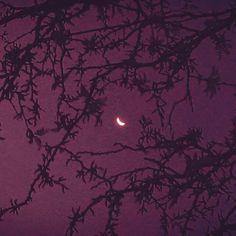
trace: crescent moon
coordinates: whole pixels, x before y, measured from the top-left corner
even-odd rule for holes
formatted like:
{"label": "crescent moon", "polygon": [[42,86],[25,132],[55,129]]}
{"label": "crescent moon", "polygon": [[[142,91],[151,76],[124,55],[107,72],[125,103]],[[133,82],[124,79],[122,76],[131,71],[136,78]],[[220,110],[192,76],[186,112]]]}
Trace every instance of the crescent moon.
{"label": "crescent moon", "polygon": [[121,121],[119,117],[118,118],[117,116],[116,121],[119,126],[125,126],[126,123]]}

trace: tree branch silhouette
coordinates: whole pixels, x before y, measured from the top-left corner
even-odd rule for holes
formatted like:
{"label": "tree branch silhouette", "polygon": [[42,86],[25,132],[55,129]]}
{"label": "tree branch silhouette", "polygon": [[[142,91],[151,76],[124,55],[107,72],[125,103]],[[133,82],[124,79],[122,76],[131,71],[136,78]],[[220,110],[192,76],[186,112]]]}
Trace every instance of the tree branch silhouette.
{"label": "tree branch silhouette", "polygon": [[[84,222],[90,213],[96,217],[95,208],[102,203],[107,212],[107,220],[102,231],[96,235],[116,235],[124,200],[131,195],[137,206],[138,213],[145,214],[151,206],[159,212],[163,235],[171,235],[171,229],[177,230],[179,235],[187,235],[194,230],[194,222],[199,219],[205,219],[206,223],[210,216],[218,213],[220,203],[227,201],[229,205],[228,213],[218,216],[218,227],[206,229],[206,235],[219,235],[235,232],[235,201],[234,192],[231,188],[235,185],[236,123],[233,119],[231,131],[223,142],[205,142],[201,128],[189,128],[186,134],[175,137],[172,119],[179,106],[187,102],[193,111],[194,106],[192,91],[193,84],[197,82],[200,90],[204,87],[205,94],[211,98],[216,95],[219,89],[235,88],[236,84],[224,81],[218,68],[213,64],[209,76],[204,75],[198,66],[194,53],[207,39],[212,43],[220,60],[225,54],[229,54],[232,44],[227,37],[236,24],[236,5],[232,4],[220,11],[204,12],[199,9],[191,8],[191,1],[184,0],[179,7],[173,6],[165,0],[136,0],[124,1],[120,0],[86,1],[64,0],[60,1],[50,0],[36,1],[29,6],[18,7],[0,0],[0,38],[1,42],[0,91],[0,102],[6,101],[14,110],[16,119],[24,123],[25,129],[25,136],[30,145],[38,145],[41,159],[36,169],[27,193],[22,200],[10,199],[9,206],[0,208],[0,220],[12,213],[20,215],[20,209],[31,203],[34,195],[41,188],[58,186],[64,192],[69,191],[65,177],[51,174],[51,164],[57,160],[58,155],[62,153],[68,168],[71,162],[78,164],[77,180],[85,184],[92,184],[91,189],[98,189],[101,193],[91,197],[91,201],[87,205],[79,206],[72,211],[65,235],[73,235],[79,231],[79,224]],[[73,151],[69,144],[79,136],[84,123],[93,121],[95,126],[102,125],[104,113],[109,96],[109,90],[115,86],[136,91],[147,99],[147,104],[154,104],[153,113],[158,115],[161,127],[157,128],[153,125],[152,120],[144,115],[139,119],[141,130],[135,146],[116,142],[111,149],[102,151],[82,150]],[[113,174],[106,168],[97,164],[98,158],[109,158],[115,154],[131,152],[142,155],[146,164],[142,167],[123,171]],[[45,109],[40,102],[40,84],[43,80],[57,99],[53,127],[42,127],[40,121]],[[11,25],[30,21],[32,22],[16,36],[10,37],[9,30]],[[55,144],[50,143],[44,138],[50,133],[57,134],[61,139]],[[171,162],[175,157],[182,161],[184,170],[178,172]],[[83,21],[89,21],[92,13],[96,15],[93,25],[83,28]],[[170,98],[180,87],[182,92],[168,108]],[[189,205],[179,210],[178,203],[187,197]],[[169,126],[171,135],[164,131]],[[0,142],[5,142],[4,137],[0,137]],[[147,73],[152,71],[152,77]]]}

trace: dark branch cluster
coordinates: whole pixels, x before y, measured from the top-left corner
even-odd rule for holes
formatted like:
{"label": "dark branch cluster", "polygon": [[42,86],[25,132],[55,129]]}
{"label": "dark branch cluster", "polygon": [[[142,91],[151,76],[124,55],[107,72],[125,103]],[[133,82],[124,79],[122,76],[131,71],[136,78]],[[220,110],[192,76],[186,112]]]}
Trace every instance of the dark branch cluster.
{"label": "dark branch cluster", "polygon": [[[1,47],[0,72],[0,102],[7,102],[14,110],[16,119],[25,124],[25,136],[31,146],[36,144],[39,148],[41,158],[37,167],[25,198],[21,200],[11,199],[9,206],[0,208],[0,220],[11,213],[20,214],[20,209],[33,201],[33,197],[39,188],[53,187],[58,186],[64,192],[69,191],[65,177],[52,175],[51,167],[60,155],[64,156],[67,168],[72,163],[77,165],[76,178],[83,183],[91,185],[91,202],[73,209],[65,235],[74,235],[90,213],[96,217],[96,207],[102,205],[107,213],[106,223],[98,235],[118,235],[119,221],[125,199],[132,197],[137,206],[137,213],[145,214],[150,208],[155,208],[159,214],[163,235],[172,235],[173,230],[178,235],[189,235],[195,228],[195,221],[205,220],[205,235],[215,235],[233,234],[236,230],[236,202],[235,193],[232,189],[236,179],[236,124],[235,120],[228,136],[223,142],[206,142],[201,128],[191,128],[184,134],[177,136],[174,132],[173,119],[178,107],[186,102],[193,110],[193,100],[192,89],[195,84],[200,86],[193,89],[202,89],[203,83],[204,91],[211,99],[223,87],[235,88],[236,84],[225,82],[220,73],[219,68],[213,65],[208,77],[200,70],[193,52],[206,40],[211,42],[220,58],[230,52],[232,44],[228,38],[228,33],[236,26],[236,5],[231,3],[225,10],[204,12],[192,5],[191,0],[180,1],[180,5],[176,6],[165,0],[117,0],[90,1],[78,0],[42,0],[27,6],[15,6],[0,0],[0,42]],[[159,128],[154,125],[152,119],[144,115],[139,119],[141,130],[136,145],[132,146],[122,143],[117,143],[108,151],[76,150],[70,146],[79,136],[85,122],[94,122],[95,126],[102,125],[103,117],[110,96],[109,91],[115,87],[122,87],[129,91],[134,90],[144,97],[161,123]],[[145,165],[116,173],[98,164],[96,158],[106,158],[119,153],[129,154],[129,151],[144,156]],[[49,88],[55,101],[53,113],[42,102],[43,88]],[[42,116],[48,112],[54,121],[51,127],[43,127]],[[11,27],[22,23],[22,32],[12,37]],[[214,227],[207,226],[211,216],[218,216]],[[47,137],[51,134],[58,136],[57,142],[50,143]],[[226,212],[222,212],[219,206],[227,202]],[[181,91],[173,102],[169,102],[177,92]],[[181,163],[182,168],[176,168],[176,161]],[[4,137],[0,137],[0,141],[5,142]],[[94,189],[98,190],[94,197]],[[181,209],[178,204],[184,204]]]}

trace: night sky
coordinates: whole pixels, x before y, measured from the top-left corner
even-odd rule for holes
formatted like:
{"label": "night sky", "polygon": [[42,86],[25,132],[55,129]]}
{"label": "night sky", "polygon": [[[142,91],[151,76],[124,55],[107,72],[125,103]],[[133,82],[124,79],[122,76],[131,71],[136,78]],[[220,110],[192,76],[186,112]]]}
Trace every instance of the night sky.
{"label": "night sky", "polygon": [[[58,236],[65,235],[71,221],[68,217],[72,215],[72,209],[85,209],[96,197],[104,195],[110,186],[104,183],[92,188],[103,180],[89,174],[84,179],[79,177],[79,170],[96,166],[104,168],[94,171],[100,176],[106,168],[106,179],[123,172],[136,171],[141,168],[159,168],[157,164],[168,151],[174,153],[164,165],[179,173],[175,176],[187,176],[186,172],[189,160],[197,159],[195,169],[202,159],[213,160],[212,165],[208,165],[195,172],[194,165],[185,180],[171,180],[174,187],[180,184],[180,189],[188,185],[187,190],[180,194],[175,204],[168,203],[166,211],[170,215],[168,233],[163,232],[160,206],[151,199],[147,200],[147,212],[139,214],[140,205],[135,197],[135,190],[127,193],[131,179],[137,177],[136,187],[150,180],[159,182],[152,172],[146,170],[128,178],[125,174],[114,182],[113,190],[124,191],[116,229],[117,235],[126,236],[131,235],[143,236],[170,235],[226,235],[227,231],[216,234],[220,224],[219,215],[226,216],[229,210],[233,209],[225,224],[232,224],[232,235],[236,235],[235,179],[236,171],[235,163],[236,145],[232,140],[232,121],[235,115],[235,58],[236,52],[235,29],[236,21],[232,20],[232,25],[224,27],[212,37],[208,36],[195,45],[193,49],[189,47],[190,54],[187,61],[182,61],[189,46],[197,37],[207,27],[206,20],[213,20],[212,32],[219,27],[220,23],[231,14],[226,10],[232,8],[232,15],[236,15],[236,6],[225,1],[192,1],[198,8],[181,8],[185,1],[170,1],[162,16],[158,0],[148,1],[86,1],[68,1],[69,6],[62,3],[57,5],[54,0],[30,1],[5,0],[0,2],[0,118],[1,127],[0,136],[0,189],[0,236]],[[205,220],[200,214],[188,225],[193,231],[180,232],[178,227],[183,221],[171,220],[176,214],[191,208],[191,202],[197,192],[189,196],[196,179],[204,182],[195,188],[206,188],[202,194],[208,205],[218,202],[213,208],[213,213],[207,212]],[[104,200],[93,207],[95,215],[88,211],[82,224],[77,221],[77,231],[72,235],[116,235],[105,229],[109,212]],[[57,180],[62,175],[67,188],[63,194],[60,185],[43,184],[43,174],[37,179],[39,165],[44,168],[43,159],[46,155],[51,162],[46,172]],[[221,189],[217,194],[207,198],[213,182],[207,182],[209,175],[214,168],[220,168],[218,172],[212,177],[216,182],[226,186],[230,193]],[[223,35],[232,47],[220,59],[214,44],[214,39]],[[146,130],[153,131],[150,127],[155,127],[155,132],[141,146],[143,131],[140,122],[143,116],[153,120]],[[175,103],[185,97],[187,72],[190,59],[195,59],[194,69],[190,73],[189,88],[191,92],[191,100],[187,97],[172,110]],[[113,25],[129,24],[136,21],[145,21],[142,30],[124,37],[137,28],[133,24],[125,30],[110,31]],[[201,130],[202,136],[198,144],[190,144],[184,139],[190,128]],[[15,207],[10,202],[17,199],[17,203],[25,202],[33,182],[35,190],[32,200],[20,207],[17,215],[11,210]],[[153,189],[152,196],[158,198],[170,193],[170,185],[160,184],[158,188]],[[165,23],[146,21],[155,11],[164,19],[173,23],[179,20],[182,25],[169,25]],[[160,51],[154,53],[154,49],[148,50],[148,44],[152,34],[160,40]],[[85,11],[79,16],[74,16],[71,24],[63,22],[63,14],[80,11]],[[66,127],[71,117],[71,123],[78,121],[71,131],[77,131],[75,138],[68,136]],[[144,86],[142,92],[135,83],[138,79],[146,78],[148,82]],[[32,117],[33,110],[38,103],[41,108],[34,124]],[[191,13],[184,22],[184,17],[176,16],[188,12],[203,16],[191,18]],[[89,51],[88,40],[96,34],[93,50]],[[163,66],[161,70],[161,61],[154,66],[141,66],[157,60],[163,58]],[[207,87],[207,81],[212,76],[217,88]],[[164,33],[173,27],[180,31],[169,36]],[[14,48],[21,49],[11,59],[9,52]],[[154,136],[161,133],[159,137],[164,148],[154,141]],[[47,3],[51,6],[39,11],[33,9]],[[142,7],[144,13],[137,16],[134,9]],[[166,88],[168,79],[173,79],[174,87]],[[126,124],[122,127],[116,123],[117,116]],[[24,56],[29,52],[34,53],[30,62]],[[214,163],[214,159],[229,158],[226,164],[222,161]],[[155,93],[153,85],[159,82],[159,91]],[[70,55],[63,54],[64,48],[70,48]],[[77,154],[76,158],[68,162],[71,153]],[[109,16],[104,22],[100,17],[105,13]],[[96,126],[96,119],[100,114],[102,120]],[[90,117],[86,116],[84,106],[90,111]],[[20,15],[28,6],[32,10]],[[65,134],[69,142],[61,143]],[[216,17],[212,16],[216,12],[225,12]],[[9,81],[13,81],[7,94],[7,88]],[[17,6],[13,11],[8,3]],[[117,42],[117,47],[109,47],[112,43]],[[167,175],[165,181],[169,182],[172,177]],[[100,103],[106,104],[100,108],[95,106]],[[162,113],[158,110],[164,102]],[[132,50],[138,50],[134,54],[132,62]],[[151,2],[158,5],[150,8]],[[172,55],[165,59],[166,52]],[[85,60],[80,66],[79,59]],[[98,88],[105,89],[100,94]],[[24,34],[32,29],[32,33]],[[230,175],[229,179],[223,177]],[[160,29],[154,25],[160,25]],[[180,46],[186,41],[186,45]],[[100,28],[104,29],[91,31]]]}

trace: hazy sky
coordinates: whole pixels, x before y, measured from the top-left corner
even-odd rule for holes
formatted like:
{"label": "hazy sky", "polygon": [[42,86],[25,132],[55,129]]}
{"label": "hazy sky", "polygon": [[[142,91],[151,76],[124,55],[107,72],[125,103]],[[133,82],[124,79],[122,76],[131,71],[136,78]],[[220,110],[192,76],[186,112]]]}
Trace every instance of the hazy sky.
{"label": "hazy sky", "polygon": [[[53,174],[66,177],[70,190],[62,195],[59,188],[47,188],[38,191],[34,196],[32,204],[21,209],[19,216],[9,215],[0,224],[0,235],[8,236],[29,235],[59,236],[64,234],[68,221],[67,216],[71,214],[71,208],[88,203],[97,192],[89,189],[90,185],[84,185],[76,177],[76,164],[65,167],[66,158],[59,154],[57,160],[51,167]],[[113,86],[107,96],[107,105],[104,112],[103,123],[102,127],[94,127],[94,122],[83,124],[78,137],[70,145],[73,150],[96,150],[103,151],[112,149],[114,143],[119,142],[135,146],[140,130],[138,119],[144,114],[153,118],[155,125],[161,129],[160,120],[156,114],[152,114],[154,104],[146,102],[147,97],[141,96],[136,92]],[[0,102],[0,121],[2,125],[1,135],[5,138],[5,142],[0,142],[0,184],[1,188],[0,201],[0,207],[8,206],[10,199],[24,199],[34,175],[33,174],[41,157],[37,145],[29,145],[25,137],[25,126],[21,121],[13,120],[14,112],[7,102]],[[184,104],[178,107],[173,117],[173,126],[176,135],[185,133],[189,127],[202,127],[204,136],[208,140],[213,139],[222,141],[223,137],[227,135],[235,109],[233,104],[234,90],[230,88],[221,89],[211,100],[205,95],[203,86],[197,89],[193,81],[192,92],[194,107],[194,113],[189,106]],[[151,209],[145,216],[137,215],[137,207],[130,198],[125,201],[119,227],[119,236],[134,235],[140,236],[145,235],[151,236],[158,235],[159,230],[158,221],[158,213]],[[212,65],[216,64],[224,80],[230,83],[235,80],[235,66],[236,44],[233,34],[229,34],[233,46],[230,54],[218,62],[216,53],[207,40],[194,52],[200,69],[207,77],[210,73]],[[143,154],[138,154],[131,152],[96,158],[97,163],[107,167],[111,173],[144,165]],[[48,85],[50,78],[43,78],[39,85],[40,91],[39,100],[45,111],[42,115],[41,127],[52,128],[55,116],[55,109],[56,95],[52,93]],[[105,218],[106,211],[100,207],[97,211],[96,217],[89,217],[82,226],[80,235],[90,235],[100,230]],[[225,5],[225,1],[201,1],[202,7],[220,9]],[[14,35],[20,34],[23,28],[15,23],[7,30]],[[115,123],[116,116],[120,116],[126,121],[127,125],[121,129]],[[53,143],[59,141],[58,136],[47,136],[48,142]],[[88,27],[98,23],[88,17]],[[27,20],[23,22],[25,28],[30,27],[31,23]],[[22,0],[16,3],[22,5],[29,3]],[[92,158],[88,156],[85,162],[90,163]],[[179,97],[178,91],[173,97]],[[113,55],[114,57],[119,59],[119,55]],[[97,60],[94,56],[92,63]],[[2,45],[0,45],[0,52],[2,52]],[[81,27],[86,28],[86,24]],[[199,235],[199,231],[194,232]],[[156,75],[152,74],[154,79]],[[167,129],[163,131],[168,133]]]}

